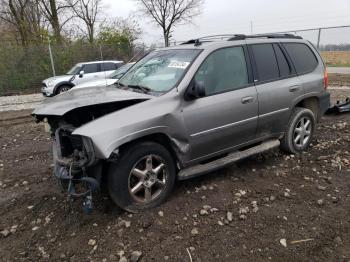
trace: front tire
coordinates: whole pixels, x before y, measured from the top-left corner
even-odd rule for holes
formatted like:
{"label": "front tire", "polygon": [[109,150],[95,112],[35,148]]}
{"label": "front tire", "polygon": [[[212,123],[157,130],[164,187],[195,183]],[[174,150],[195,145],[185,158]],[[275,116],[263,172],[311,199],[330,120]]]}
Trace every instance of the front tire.
{"label": "front tire", "polygon": [[125,210],[134,213],[157,206],[163,202],[168,197],[172,190],[175,182],[176,171],[174,161],[168,150],[160,144],[152,142],[142,142],[137,144],[133,144],[123,152],[119,161],[110,166],[108,174],[108,188],[111,199],[119,206]]}
{"label": "front tire", "polygon": [[67,85],[63,85],[59,87],[58,88],[56,93],[57,95],[67,91],[71,89],[71,86]]}
{"label": "front tire", "polygon": [[310,110],[305,108],[296,107],[292,113],[286,130],[284,136],[281,141],[281,149],[289,153],[295,154],[300,153],[309,147],[315,128],[315,124],[316,122],[314,113]]}

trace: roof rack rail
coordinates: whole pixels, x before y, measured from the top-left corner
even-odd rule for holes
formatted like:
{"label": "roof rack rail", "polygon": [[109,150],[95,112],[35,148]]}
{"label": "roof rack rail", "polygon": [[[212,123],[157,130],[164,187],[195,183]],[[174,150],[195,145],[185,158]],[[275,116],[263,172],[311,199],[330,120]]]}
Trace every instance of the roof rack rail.
{"label": "roof rack rail", "polygon": [[196,46],[198,46],[205,42],[210,42],[216,40],[222,40],[227,39],[227,41],[233,41],[249,39],[254,38],[280,38],[299,39],[303,39],[301,38],[303,37],[292,34],[258,34],[254,35],[236,34],[224,34],[220,35],[213,35],[201,37],[196,39],[191,39],[180,44],[182,45],[193,44]]}
{"label": "roof rack rail", "polygon": [[219,40],[230,39],[234,37],[238,37],[243,36],[245,35],[235,34],[217,34],[219,35],[214,35],[204,36],[196,39],[192,39],[184,42],[179,45],[193,44],[197,45],[201,45],[201,43],[214,41],[215,40]]}
{"label": "roof rack rail", "polygon": [[292,34],[259,34],[255,35],[237,35],[228,39],[228,41],[241,40],[252,38],[280,38],[297,39],[303,39],[301,38],[303,37]]}

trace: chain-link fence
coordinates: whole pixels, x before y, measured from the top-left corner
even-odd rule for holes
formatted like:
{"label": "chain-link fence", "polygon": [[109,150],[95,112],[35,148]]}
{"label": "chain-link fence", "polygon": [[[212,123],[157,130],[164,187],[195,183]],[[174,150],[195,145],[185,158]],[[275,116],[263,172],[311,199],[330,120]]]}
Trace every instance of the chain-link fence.
{"label": "chain-link fence", "polygon": [[[317,47],[318,47],[328,67],[329,66],[343,66],[350,67],[350,25],[344,25],[346,26],[328,27],[312,28],[310,29],[294,30],[278,32],[256,32],[256,34],[283,34],[285,33],[298,35],[305,39],[310,41]],[[232,37],[232,33],[231,35],[224,35],[212,36],[211,40],[223,40]],[[171,41],[171,45],[177,45],[185,42],[190,39],[185,40],[183,39],[181,40],[175,40]],[[239,34],[243,34],[240,31]],[[248,35],[251,33],[245,33]]]}
{"label": "chain-link fence", "polygon": [[[135,60],[148,51],[144,46],[132,47],[120,47],[104,45],[93,45],[77,42],[60,46],[55,45],[51,45],[52,60],[49,51],[49,43],[39,45],[35,43],[24,48],[17,44],[10,41],[0,40],[0,95],[6,95],[30,92],[39,92],[41,81],[55,74],[58,75],[63,74],[69,70],[73,65],[79,62],[102,60],[122,60],[126,62],[136,55]],[[327,66],[345,66],[350,67],[350,26],[342,26],[340,27],[328,27],[299,30],[294,30],[275,33],[292,33],[300,36],[310,41],[319,48]],[[181,43],[184,41],[173,41],[172,45]]]}
{"label": "chain-link fence", "polygon": [[281,33],[292,33],[300,36],[308,40],[318,47],[324,59],[327,66],[338,67],[350,67],[350,26],[340,26],[338,27],[328,27],[299,30],[284,32],[278,32]]}
{"label": "chain-link fence", "polygon": [[120,47],[105,45],[92,45],[84,43],[76,43],[61,45],[35,44],[23,47],[8,41],[0,41],[0,95],[8,95],[22,93],[39,92],[42,80],[52,76],[65,74],[73,65],[79,62],[83,62],[101,60],[122,60],[127,62],[135,56],[136,59],[148,51],[143,46],[139,47]]}

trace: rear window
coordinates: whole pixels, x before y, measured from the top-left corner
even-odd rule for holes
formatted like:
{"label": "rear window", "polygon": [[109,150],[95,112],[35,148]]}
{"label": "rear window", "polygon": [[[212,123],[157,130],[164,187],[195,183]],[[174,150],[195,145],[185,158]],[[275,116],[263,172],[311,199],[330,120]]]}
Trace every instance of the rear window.
{"label": "rear window", "polygon": [[279,70],[274,50],[272,44],[257,44],[251,46],[253,52],[258,73],[258,81],[261,82],[272,80],[279,78]]}
{"label": "rear window", "polygon": [[287,51],[295,67],[297,73],[300,74],[304,74],[312,71],[317,67],[318,61],[316,57],[312,51],[306,44],[298,43],[284,43],[283,45]]}

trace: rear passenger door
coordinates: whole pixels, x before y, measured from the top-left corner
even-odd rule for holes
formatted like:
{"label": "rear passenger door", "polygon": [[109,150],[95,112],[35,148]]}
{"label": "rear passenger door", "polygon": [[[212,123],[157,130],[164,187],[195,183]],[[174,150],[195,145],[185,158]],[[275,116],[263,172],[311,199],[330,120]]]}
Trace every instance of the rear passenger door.
{"label": "rear passenger door", "polygon": [[303,94],[303,88],[287,55],[283,48],[276,43],[249,44],[249,49],[253,65],[254,80],[257,90],[259,102],[259,117],[258,122],[257,137],[264,137],[284,132],[284,129],[288,122],[291,110],[295,99],[299,96]]}

